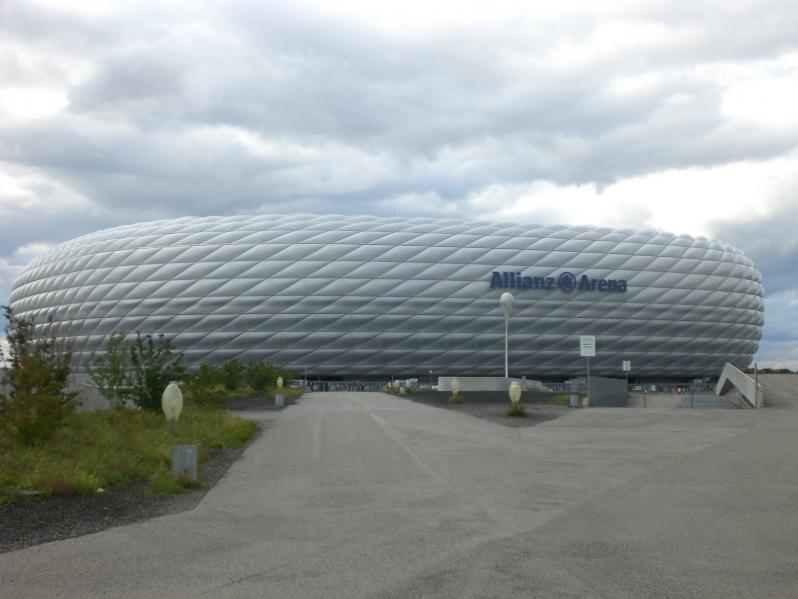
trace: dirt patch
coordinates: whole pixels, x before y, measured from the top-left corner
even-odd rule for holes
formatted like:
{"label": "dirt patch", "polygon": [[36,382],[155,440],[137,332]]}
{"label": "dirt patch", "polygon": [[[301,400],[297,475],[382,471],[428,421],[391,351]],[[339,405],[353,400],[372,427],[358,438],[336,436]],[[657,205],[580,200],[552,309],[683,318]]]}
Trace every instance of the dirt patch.
{"label": "dirt patch", "polygon": [[555,405],[550,403],[556,394],[545,392],[532,392],[526,391],[521,401],[527,411],[527,417],[507,417],[506,411],[510,403],[506,392],[471,392],[461,393],[464,400],[460,403],[449,403],[449,392],[416,392],[406,398],[412,401],[455,411],[494,422],[509,427],[530,427],[559,417],[567,413],[569,408],[565,406]]}

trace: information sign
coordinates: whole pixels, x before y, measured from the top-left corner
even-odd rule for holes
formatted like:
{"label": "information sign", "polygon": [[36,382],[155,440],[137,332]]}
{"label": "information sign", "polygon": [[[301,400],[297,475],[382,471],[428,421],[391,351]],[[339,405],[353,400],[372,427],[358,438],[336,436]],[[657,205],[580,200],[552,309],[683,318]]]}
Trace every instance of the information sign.
{"label": "information sign", "polygon": [[584,335],[580,337],[580,357],[595,357],[596,353],[596,349],[595,336],[588,336]]}

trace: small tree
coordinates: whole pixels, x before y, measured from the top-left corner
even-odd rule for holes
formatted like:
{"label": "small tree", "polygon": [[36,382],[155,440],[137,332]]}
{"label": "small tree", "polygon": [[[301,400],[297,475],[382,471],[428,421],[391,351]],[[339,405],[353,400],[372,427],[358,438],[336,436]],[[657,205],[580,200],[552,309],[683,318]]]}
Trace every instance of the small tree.
{"label": "small tree", "polygon": [[237,360],[230,360],[222,365],[219,370],[221,380],[225,388],[229,391],[233,391],[241,387],[243,376],[243,365]]}
{"label": "small tree", "polygon": [[6,332],[9,348],[7,357],[0,347],[0,363],[6,363],[6,368],[0,378],[0,384],[7,388],[6,395],[0,393],[0,424],[13,432],[25,443],[33,445],[45,440],[60,426],[65,418],[75,409],[77,393],[66,390],[71,367],[71,352],[69,348],[58,344],[52,331],[52,320],[48,320],[41,334],[37,336],[33,322],[15,316],[9,306],[2,306],[7,321]]}
{"label": "small tree", "polygon": [[220,384],[220,370],[216,368],[211,364],[203,363],[196,372],[191,375],[187,389],[192,400],[201,405],[207,405],[216,402],[221,402],[226,399],[224,391],[220,391],[217,386]]}
{"label": "small tree", "polygon": [[130,347],[130,373],[128,379],[131,397],[135,405],[143,409],[154,410],[160,409],[162,393],[170,381],[179,379],[184,373],[184,369],[181,363],[182,354],[176,353],[169,340],[159,334],[155,340],[150,334],[143,336],[137,332],[136,339]]}
{"label": "small tree", "polygon": [[122,409],[131,397],[129,382],[130,352],[124,334],[111,334],[103,355],[93,355],[89,369],[90,377],[100,393],[108,400],[113,408]]}
{"label": "small tree", "polygon": [[247,383],[254,391],[263,392],[267,390],[275,385],[278,375],[277,371],[267,362],[261,361],[253,361],[248,364],[244,375]]}

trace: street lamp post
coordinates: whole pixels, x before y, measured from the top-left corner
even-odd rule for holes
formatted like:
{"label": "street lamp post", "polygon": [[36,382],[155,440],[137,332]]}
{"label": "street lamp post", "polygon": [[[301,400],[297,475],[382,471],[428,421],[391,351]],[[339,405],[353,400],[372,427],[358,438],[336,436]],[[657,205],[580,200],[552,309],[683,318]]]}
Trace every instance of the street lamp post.
{"label": "street lamp post", "polygon": [[513,295],[508,292],[502,294],[499,302],[505,314],[505,378],[509,378],[509,361],[508,357],[509,351],[508,341],[509,333],[509,320],[512,313],[512,309],[515,301]]}

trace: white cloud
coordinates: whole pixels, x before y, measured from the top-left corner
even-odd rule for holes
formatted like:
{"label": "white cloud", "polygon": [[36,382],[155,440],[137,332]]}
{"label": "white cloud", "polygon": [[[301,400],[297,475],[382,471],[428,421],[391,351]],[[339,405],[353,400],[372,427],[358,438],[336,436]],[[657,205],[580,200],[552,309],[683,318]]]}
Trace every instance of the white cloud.
{"label": "white cloud", "polygon": [[719,167],[676,169],[623,179],[602,188],[594,183],[579,185],[558,185],[549,181],[540,181],[528,184],[491,186],[472,195],[468,200],[470,207],[485,218],[568,223],[637,228],[641,227],[708,237],[719,221],[742,221],[767,215],[782,204],[786,195],[798,196],[798,152],[788,156],[767,161],[731,163]]}
{"label": "white cloud", "polygon": [[45,170],[21,166],[16,164],[0,161],[0,218],[10,219],[12,213],[24,212],[38,215],[40,217],[53,217],[65,212],[73,212],[77,210],[90,211],[96,210],[96,204],[78,191],[54,177]]}
{"label": "white cloud", "polygon": [[798,132],[798,111],[794,110],[798,102],[798,53],[788,53],[771,60],[739,65],[725,65],[719,69],[718,78],[723,85],[723,91],[721,109],[723,115],[732,121],[752,127],[768,129],[776,131],[791,131]]}
{"label": "white cloud", "polygon": [[50,89],[33,87],[25,87],[13,86],[3,88],[0,97],[0,115],[15,119],[24,120],[42,118],[59,113],[68,105],[68,101],[64,93]]}

